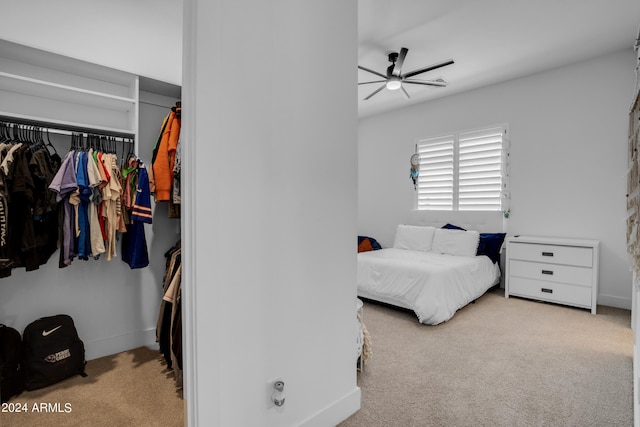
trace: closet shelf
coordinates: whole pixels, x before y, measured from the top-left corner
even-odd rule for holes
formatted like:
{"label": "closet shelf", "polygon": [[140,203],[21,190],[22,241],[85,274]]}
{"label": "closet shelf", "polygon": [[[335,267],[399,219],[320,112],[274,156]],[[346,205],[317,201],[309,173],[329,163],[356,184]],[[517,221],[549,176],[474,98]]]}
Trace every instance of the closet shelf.
{"label": "closet shelf", "polygon": [[130,135],[137,139],[139,106],[139,77],[125,72],[94,64],[6,41],[0,40],[0,113],[8,117],[61,126],[73,130],[108,132],[115,135]]}
{"label": "closet shelf", "polygon": [[12,112],[8,112],[0,110],[0,121],[14,121],[22,123],[45,127],[52,127],[63,130],[73,131],[87,133],[99,133],[105,135],[134,138],[136,132],[132,129],[117,128],[77,122],[32,116],[23,114],[17,114]]}
{"label": "closet shelf", "polygon": [[136,101],[135,99],[104,93],[89,90],[22,76],[0,71],[0,90],[68,102],[78,104],[92,106],[119,111],[123,110],[128,111],[134,108]]}

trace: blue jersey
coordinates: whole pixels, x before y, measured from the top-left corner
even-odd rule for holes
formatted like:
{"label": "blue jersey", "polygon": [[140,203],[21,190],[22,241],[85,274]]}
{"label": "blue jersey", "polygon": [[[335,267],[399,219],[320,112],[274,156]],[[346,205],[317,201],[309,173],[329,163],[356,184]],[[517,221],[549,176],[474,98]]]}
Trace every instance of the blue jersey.
{"label": "blue jersey", "polygon": [[144,223],[152,223],[151,203],[148,173],[142,162],[138,160],[138,176],[135,199],[133,203],[131,215],[131,224],[127,225],[127,232],[123,234],[122,247],[122,258],[132,269],[141,268],[148,266],[149,260],[144,227]]}

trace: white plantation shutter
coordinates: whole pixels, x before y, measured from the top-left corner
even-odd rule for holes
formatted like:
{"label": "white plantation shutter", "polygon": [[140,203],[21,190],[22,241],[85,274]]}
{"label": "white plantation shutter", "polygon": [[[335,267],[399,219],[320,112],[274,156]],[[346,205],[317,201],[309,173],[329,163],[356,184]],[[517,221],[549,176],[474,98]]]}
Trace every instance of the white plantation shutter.
{"label": "white plantation shutter", "polygon": [[502,168],[502,143],[503,127],[472,132],[460,133],[459,138],[459,166],[458,179],[459,202],[458,210],[501,210]]}
{"label": "white plantation shutter", "polygon": [[418,152],[420,156],[420,172],[418,180],[418,209],[439,210],[452,210],[454,199],[454,138],[452,134],[448,136],[428,139],[420,141],[418,145]]}
{"label": "white plantation shutter", "polygon": [[424,139],[418,142],[418,152],[420,156],[420,170],[417,193],[417,208],[421,210],[486,210],[498,211],[502,209],[501,200],[505,173],[503,166],[505,127],[494,127],[435,138]]}

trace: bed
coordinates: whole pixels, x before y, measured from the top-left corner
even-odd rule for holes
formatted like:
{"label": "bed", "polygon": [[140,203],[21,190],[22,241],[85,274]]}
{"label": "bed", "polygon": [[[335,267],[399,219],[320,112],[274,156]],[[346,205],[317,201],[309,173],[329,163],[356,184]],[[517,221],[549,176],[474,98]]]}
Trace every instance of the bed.
{"label": "bed", "polygon": [[483,233],[448,223],[439,227],[431,225],[398,225],[392,247],[358,252],[358,295],[363,298],[382,302],[414,311],[422,324],[436,325],[451,319],[456,311],[478,298],[500,281],[499,253],[506,233]]}

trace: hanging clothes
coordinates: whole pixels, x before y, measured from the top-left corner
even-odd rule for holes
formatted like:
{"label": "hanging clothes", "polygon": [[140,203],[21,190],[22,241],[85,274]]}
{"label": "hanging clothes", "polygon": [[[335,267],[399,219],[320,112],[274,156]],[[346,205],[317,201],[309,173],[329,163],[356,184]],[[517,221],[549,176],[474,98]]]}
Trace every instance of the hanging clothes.
{"label": "hanging clothes", "polygon": [[180,218],[180,176],[181,164],[180,160],[181,132],[181,116],[182,110],[180,102],[176,102],[176,106],[172,107],[169,113],[163,120],[159,137],[153,150],[150,174],[150,187],[156,202],[164,201],[168,201],[168,212],[170,218]]}
{"label": "hanging clothes", "polygon": [[123,192],[120,181],[121,177],[117,163],[117,156],[114,154],[108,154],[104,153],[102,157],[105,168],[108,173],[108,183],[103,189],[103,203],[102,214],[104,218],[106,259],[109,260],[116,256],[116,234],[119,222],[122,218],[121,211],[121,199]]}
{"label": "hanging clothes", "polygon": [[144,225],[152,223],[151,200],[148,173],[142,161],[138,159],[135,162],[136,173],[130,170],[127,173],[127,186],[133,185],[134,191],[129,197],[127,207],[130,211],[130,223],[126,225],[127,232],[123,235],[122,244],[122,258],[132,269],[141,268],[148,266],[149,260]]}
{"label": "hanging clothes", "polygon": [[90,197],[92,193],[88,175],[88,158],[86,152],[82,151],[76,153],[76,178],[78,185],[80,202],[77,206],[77,253],[78,259],[87,260],[92,255],[91,250],[89,211]]}
{"label": "hanging clothes", "polygon": [[[38,135],[31,130],[29,134],[20,135],[20,129],[9,138],[6,129],[7,124],[2,124],[3,132],[0,138],[0,199],[0,277],[9,277],[13,268],[24,267],[28,272],[37,269],[47,261],[57,248],[58,232],[58,219],[55,198],[51,197],[47,189],[61,163],[59,156],[55,152],[51,154],[41,140],[32,138]],[[11,129],[16,132],[15,126]]]}
{"label": "hanging clothes", "polygon": [[[57,200],[60,204],[60,240],[59,245],[61,249],[59,264],[60,268],[70,265],[75,257],[85,260],[91,258],[98,259],[103,255],[108,262],[117,255],[116,244],[119,238],[118,231],[125,233],[128,231],[124,224],[122,204],[125,196],[121,181],[122,175],[118,167],[118,157],[113,146],[110,153],[103,151],[106,141],[94,135],[87,135],[87,142],[82,135],[74,135],[71,149],[49,188],[57,194]],[[127,196],[131,200],[136,195],[137,165],[128,184],[134,186]],[[133,156],[133,165],[137,161]],[[136,180],[131,179],[136,175]]]}
{"label": "hanging clothes", "polygon": [[182,271],[181,262],[181,243],[179,240],[175,246],[165,253],[166,261],[165,273],[163,279],[163,296],[161,301],[156,330],[156,340],[159,344],[159,350],[167,364],[168,368],[173,370],[176,387],[181,388],[183,383],[182,330],[181,272]]}
{"label": "hanging clothes", "polygon": [[[0,173],[0,278],[2,270],[9,268],[11,263],[8,248],[8,190],[5,181],[4,174]],[[2,149],[0,146],[0,153]]]}
{"label": "hanging clothes", "polygon": [[[13,268],[23,267],[28,271],[39,269],[59,247],[59,268],[68,267],[75,258],[86,260],[90,258],[99,259],[103,254],[108,261],[116,256],[116,243],[119,239],[118,231],[132,234],[127,237],[125,261],[134,269],[149,265],[143,224],[150,223],[152,216],[147,174],[143,164],[134,157],[131,171],[123,176],[118,166],[115,138],[96,135],[72,133],[72,147],[62,161],[50,141],[45,142],[40,128],[0,122],[0,277],[8,277]],[[123,143],[133,144],[132,140],[122,139]],[[126,187],[121,183],[126,179]]]}
{"label": "hanging clothes", "polygon": [[172,198],[172,203],[178,207],[181,203],[181,174],[182,164],[181,160],[182,154],[182,137],[180,136],[177,146],[174,165],[173,171],[174,181],[173,179]]}
{"label": "hanging clothes", "polygon": [[103,224],[100,219],[99,210],[101,210],[103,198],[101,190],[107,182],[103,178],[103,174],[100,174],[100,170],[97,163],[97,153],[91,148],[87,154],[87,172],[91,194],[89,198],[88,212],[89,228],[89,240],[92,256],[96,259],[105,252],[103,229]]}
{"label": "hanging clothes", "polygon": [[75,158],[75,151],[69,151],[66,156],[58,172],[52,181],[49,187],[56,195],[56,200],[59,204],[59,244],[60,250],[59,267],[62,268],[70,265],[75,255],[75,246],[74,242],[75,238],[76,211],[75,209],[76,203],[71,201],[73,196],[79,201],[79,190],[76,177]]}
{"label": "hanging clothes", "polygon": [[161,128],[161,132],[153,151],[152,162],[153,176],[155,184],[155,201],[170,201],[173,181],[173,171],[176,151],[180,134],[181,124],[181,107],[173,107],[163,121]]}

